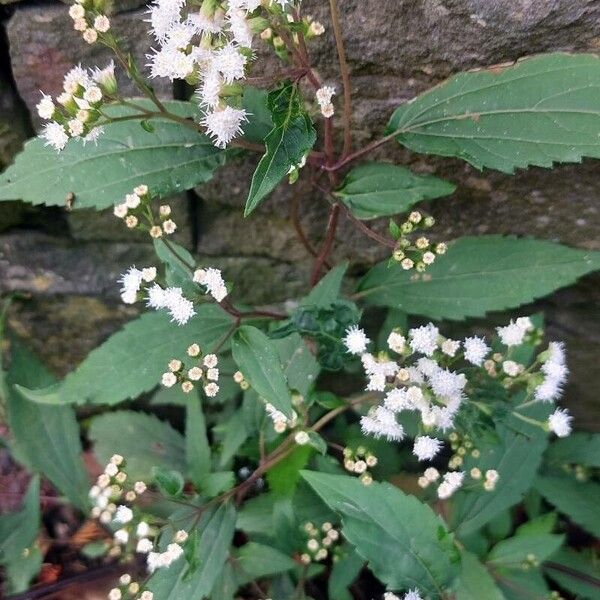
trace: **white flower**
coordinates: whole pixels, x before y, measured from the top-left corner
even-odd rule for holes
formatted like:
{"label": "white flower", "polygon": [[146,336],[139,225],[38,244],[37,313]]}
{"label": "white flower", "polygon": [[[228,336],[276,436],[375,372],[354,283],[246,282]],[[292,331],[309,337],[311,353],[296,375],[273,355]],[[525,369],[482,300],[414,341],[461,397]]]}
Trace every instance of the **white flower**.
{"label": "white flower", "polygon": [[147,590],[140,595],[139,600],[153,600],[154,596],[152,592]]}
{"label": "white flower", "polygon": [[449,339],[445,339],[441,346],[441,349],[443,353],[453,358],[460,347],[460,341],[453,340]]}
{"label": "white flower", "polygon": [[436,456],[442,446],[442,442],[438,439],[427,436],[420,436],[414,439],[413,454],[417,457],[419,461],[430,460]]}
{"label": "white flower", "polygon": [[116,510],[114,518],[114,522],[119,522],[125,524],[129,522],[133,519],[133,514],[132,510],[128,507],[124,505],[119,505]]}
{"label": "white flower", "polygon": [[72,137],[76,137],[81,135],[84,130],[84,126],[82,122],[77,119],[72,119],[67,122],[67,126],[69,131],[69,133]]}
{"label": "white flower", "polygon": [[95,29],[91,28],[87,28],[83,33],[83,38],[88,44],[92,44],[96,42],[98,38],[98,33]]}
{"label": "white flower", "polygon": [[235,80],[244,78],[244,70],[247,60],[245,56],[232,44],[228,44],[214,53],[213,66],[223,77],[225,83],[231,83]]}
{"label": "white flower", "polygon": [[321,107],[321,113],[324,118],[331,118],[334,114],[335,110],[333,104],[331,103],[325,105]]}
{"label": "white flower", "polygon": [[248,21],[245,17],[244,11],[238,10],[231,11],[228,11],[227,15],[229,27],[233,40],[236,43],[240,46],[250,48],[252,45],[252,32]]}
{"label": "white flower", "polygon": [[555,433],[559,437],[565,437],[569,435],[572,429],[571,424],[572,418],[569,414],[567,409],[557,409],[548,417],[548,425],[551,431]]}
{"label": "white flower", "polygon": [[354,325],[345,330],[346,334],[342,341],[350,354],[357,355],[363,354],[366,350],[367,346],[370,342],[363,329],[359,328],[358,325]]}
{"label": "white flower", "polygon": [[82,138],[84,147],[87,143],[92,142],[96,145],[98,139],[104,132],[104,128],[101,126],[96,126],[91,129],[87,134],[87,135]]}
{"label": "white flower", "polygon": [[175,540],[173,541],[179,544],[184,543],[188,538],[188,533],[184,530],[178,530],[175,534],[173,539]]}
{"label": "white flower", "polygon": [[85,101],[91,104],[96,104],[102,100],[102,91],[98,86],[92,85],[85,90],[83,97]]}
{"label": "white flower", "polygon": [[148,283],[151,282],[156,278],[157,272],[156,268],[154,267],[148,267],[143,269],[142,270],[142,280]]}
{"label": "white flower", "polygon": [[456,490],[460,488],[463,482],[464,476],[464,472],[449,472],[444,475],[444,479],[438,488],[437,492],[440,499],[444,499],[448,498],[453,495]]}
{"label": "white flower", "polygon": [[372,435],[377,438],[384,437],[390,441],[399,441],[403,439],[404,435],[404,429],[396,420],[395,414],[382,406],[380,406],[370,411],[368,415],[361,418],[361,426],[363,433]]}
{"label": "white flower", "polygon": [[47,120],[51,119],[53,115],[55,110],[55,106],[51,96],[42,93],[42,98],[36,106],[37,111],[39,116],[43,119]]}
{"label": "white flower", "polygon": [[219,390],[219,386],[215,383],[211,382],[204,387],[204,391],[207,396],[210,397],[214,397],[218,394]]}
{"label": "white flower", "polygon": [[439,368],[428,377],[430,385],[432,390],[437,396],[446,401],[453,400],[460,400],[462,393],[467,382],[465,375],[461,373],[460,374],[444,369]]}
{"label": "white flower", "polygon": [[201,106],[215,109],[218,105],[220,101],[220,95],[223,83],[222,78],[216,70],[211,70],[205,76],[200,87],[197,91],[197,93]]}
{"label": "white flower", "polygon": [[132,265],[126,273],[122,275],[119,281],[121,284],[120,292],[123,303],[132,304],[136,301],[137,294],[140,288],[143,278],[143,272]]}
{"label": "white flower", "polygon": [[507,360],[502,363],[502,368],[504,372],[508,375],[512,377],[516,377],[520,373],[522,366],[516,362],[511,360]]}
{"label": "white flower", "polygon": [[534,326],[530,318],[531,317],[520,317],[516,319],[515,324],[525,331],[529,331],[535,328],[534,327]]}
{"label": "white flower", "polygon": [[116,87],[116,82],[114,72],[115,66],[113,60],[107,66],[102,69],[99,68],[95,68],[92,73],[92,77],[93,81],[99,85],[104,88],[112,89]]}
{"label": "white flower", "polygon": [[69,139],[69,137],[65,131],[64,127],[60,124],[56,122],[49,122],[44,128],[42,132],[42,136],[45,140],[45,146],[52,146],[55,150],[59,151],[64,149]]}
{"label": "white flower", "polygon": [[427,480],[431,482],[435,482],[439,477],[440,475],[438,471],[438,470],[433,467],[428,467],[424,472],[424,476]]}
{"label": "white flower", "polygon": [[389,348],[393,351],[397,353],[402,353],[404,349],[406,341],[404,336],[397,332],[392,331],[389,335],[387,339],[387,343]]}
{"label": "white flower", "polygon": [[170,543],[167,547],[166,553],[169,557],[172,563],[183,555],[183,549],[179,544],[175,543]]}
{"label": "white flower", "polygon": [[308,443],[310,439],[308,433],[305,431],[299,431],[295,436],[294,438],[295,442],[299,445],[304,445]]}
{"label": "white flower", "polygon": [[227,289],[220,270],[215,268],[208,268],[206,269],[198,269],[194,272],[193,279],[194,282],[199,283],[207,288],[207,293],[211,294],[217,302],[221,302],[227,295]]}
{"label": "white flower", "polygon": [[403,410],[408,410],[413,408],[413,403],[408,398],[407,390],[403,388],[395,388],[386,395],[384,402],[384,406],[389,410],[395,412],[399,412]]}
{"label": "white flower", "polygon": [[220,148],[225,148],[228,143],[237,135],[243,133],[242,128],[242,123],[247,121],[246,112],[242,109],[237,109],[227,106],[222,109],[218,109],[213,112],[209,113],[202,119],[201,124],[205,126],[208,134],[213,140],[214,145]]}
{"label": "white flower", "polygon": [[63,82],[63,89],[69,94],[73,94],[83,88],[85,89],[91,85],[91,78],[87,71],[79,65],[72,68],[65,76]]}
{"label": "white flower", "polygon": [[108,598],[108,600],[121,600],[122,596],[121,592],[118,588],[114,588],[109,591]]}
{"label": "white flower", "polygon": [[484,360],[486,355],[490,352],[490,348],[481,337],[473,336],[464,340],[464,356],[467,361],[477,366],[481,366]]}
{"label": "white flower", "polygon": [[136,552],[146,554],[152,551],[153,547],[154,547],[153,543],[150,539],[146,538],[141,538],[138,542],[136,546]]}
{"label": "white flower", "polygon": [[148,536],[150,532],[150,527],[147,522],[143,521],[140,521],[137,526],[136,529],[136,536],[139,538],[143,538]]}
{"label": "white flower", "polygon": [[190,43],[197,30],[197,29],[191,21],[185,22],[175,23],[169,30],[166,35],[165,46],[175,50],[185,50]]}
{"label": "white flower", "polygon": [[189,369],[187,374],[188,378],[192,381],[197,381],[201,379],[203,374],[203,370],[196,366]]}
{"label": "white flower", "polygon": [[119,470],[117,465],[112,463],[110,463],[106,465],[104,472],[111,477],[113,477],[117,474]]}
{"label": "white flower", "polygon": [[527,329],[512,321],[507,326],[495,328],[503,344],[509,347],[515,346],[521,344],[526,333]]}
{"label": "white flower", "polygon": [[113,538],[114,536],[115,541],[120,544],[127,544],[127,543],[129,539],[129,535],[128,531],[124,529],[120,529],[115,532]]}
{"label": "white flower", "polygon": [[400,597],[395,594],[391,592],[385,592],[383,596],[383,600],[401,600]]}
{"label": "white flower", "polygon": [[422,600],[422,598],[419,593],[419,591],[415,588],[416,589],[409,590],[409,592],[404,596],[404,600]]}
{"label": "white flower", "polygon": [[410,346],[414,352],[418,352],[427,356],[431,356],[437,348],[438,343],[439,331],[432,323],[427,324],[427,325],[415,328],[409,330]]}
{"label": "white flower", "polygon": [[176,24],[180,22],[181,16],[181,10],[185,3],[185,0],[156,0],[150,7],[149,13],[150,17],[151,28],[158,41],[165,42],[170,31]]}
{"label": "white flower", "polygon": [[84,7],[79,4],[74,4],[70,7],[69,11],[69,15],[73,20],[80,19],[85,17],[85,11]]}
{"label": "white flower", "polygon": [[218,357],[214,354],[209,354],[204,357],[204,358],[203,362],[204,366],[210,369],[216,367],[218,363]]}
{"label": "white flower", "polygon": [[174,221],[170,219],[169,219],[165,221],[164,221],[162,225],[163,229],[166,234],[170,234],[174,233],[177,228],[177,227]]}
{"label": "white flower", "polygon": [[330,118],[334,112],[334,108],[331,102],[332,97],[335,93],[335,88],[328,86],[323,86],[316,91],[316,98],[320,108],[321,112],[325,118]]}

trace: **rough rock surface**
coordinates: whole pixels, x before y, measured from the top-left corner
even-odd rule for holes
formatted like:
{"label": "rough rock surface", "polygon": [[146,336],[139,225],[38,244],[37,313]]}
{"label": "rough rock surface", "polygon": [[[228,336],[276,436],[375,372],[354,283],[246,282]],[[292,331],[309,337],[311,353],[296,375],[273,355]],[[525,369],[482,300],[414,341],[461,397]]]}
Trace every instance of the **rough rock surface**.
{"label": "rough rock surface", "polygon": [[[381,132],[393,108],[456,72],[514,60],[522,56],[551,51],[597,51],[600,47],[600,2],[585,0],[433,0],[346,0],[340,3],[348,60],[352,72],[353,138],[360,145]],[[68,214],[0,205],[0,291],[25,291],[29,298],[13,303],[10,322],[61,374],[74,366],[86,353],[132,312],[116,302],[115,278],[126,265],[152,259],[148,245],[131,240],[110,217],[83,212]],[[302,222],[314,244],[322,240],[327,203],[304,184],[283,185],[245,221],[241,214],[256,156],[236,160],[217,172],[216,179],[196,190],[197,197],[178,200],[182,228],[180,242],[195,246],[202,260],[222,267],[235,283],[234,298],[257,303],[294,297],[305,291],[310,269],[305,250],[295,237],[289,209],[295,196],[301,207]],[[428,207],[438,220],[433,237],[446,240],[467,233],[509,233],[558,240],[581,248],[600,249],[600,210],[600,161],[590,161],[549,170],[533,168],[512,176],[476,170],[460,161],[413,155],[393,145],[381,151],[376,158],[410,165],[413,169],[449,179],[459,185],[454,196],[431,203]],[[101,64],[110,59],[104,50],[88,46],[73,32],[64,6],[59,1],[32,6],[24,2],[11,5],[14,15],[5,23],[11,54],[2,59],[13,75],[21,98],[32,112],[42,89],[54,93],[60,89],[63,75],[74,63]],[[597,362],[600,351],[599,277],[595,275],[525,311],[541,308],[546,312],[550,336],[567,339],[573,378],[568,393],[579,427],[600,428],[600,408],[595,391],[600,385]],[[326,4],[318,0],[304,0],[305,11],[325,23],[327,33],[310,46],[311,55],[321,75],[341,92],[341,83],[336,77],[335,49]],[[357,276],[383,254],[343,220],[337,235],[336,259],[351,258],[351,272]],[[115,3],[117,10],[128,10],[113,17],[117,30],[123,31],[136,57],[143,57],[150,45],[143,13],[138,0]],[[259,46],[257,71],[269,70],[274,63]],[[170,97],[173,86],[159,82],[159,93]],[[0,91],[0,106],[7,96]],[[373,224],[384,231],[386,223]]]}

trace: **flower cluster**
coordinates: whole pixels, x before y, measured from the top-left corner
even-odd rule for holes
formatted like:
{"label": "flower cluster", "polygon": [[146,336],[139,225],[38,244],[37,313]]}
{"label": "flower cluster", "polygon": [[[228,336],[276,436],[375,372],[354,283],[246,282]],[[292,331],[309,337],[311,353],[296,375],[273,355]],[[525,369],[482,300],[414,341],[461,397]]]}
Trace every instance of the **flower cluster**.
{"label": "flower cluster", "polygon": [[204,268],[196,269],[193,275],[193,281],[205,287],[206,289],[206,293],[211,295],[217,302],[222,302],[228,294],[228,291],[224,281],[220,269],[212,268]]}
{"label": "flower cluster", "polygon": [[147,568],[150,573],[152,573],[159,568],[166,568],[170,567],[172,563],[179,559],[183,555],[184,551],[182,545],[187,541],[188,537],[187,531],[179,530],[173,535],[172,542],[168,544],[165,550],[161,552],[152,551],[148,552],[147,561]]}
{"label": "flower cluster", "polygon": [[424,216],[418,211],[412,211],[406,221],[399,226],[393,222],[389,223],[391,233],[396,240],[396,247],[393,252],[392,256],[395,261],[399,262],[404,270],[416,269],[417,272],[422,272],[435,261],[437,256],[445,254],[448,246],[443,242],[433,245],[427,237],[422,235],[413,240],[409,235],[414,233],[421,229],[428,229],[436,223],[432,216]]}
{"label": "flower cluster", "polygon": [[153,600],[154,594],[148,590],[142,590],[142,586],[137,582],[133,580],[130,574],[124,573],[119,579],[118,586],[111,589],[107,597],[108,600]]}
{"label": "flower cluster", "polygon": [[326,118],[331,118],[334,113],[334,108],[332,102],[332,98],[335,93],[335,88],[328,86],[323,86],[316,91],[316,98],[322,115]]}
{"label": "flower cluster", "polygon": [[292,429],[296,427],[298,423],[298,417],[296,412],[292,410],[292,418],[288,419],[283,412],[279,411],[271,404],[267,402],[265,405],[265,410],[272,421],[274,430],[278,433],[283,433],[288,429]]}
{"label": "flower cluster", "polygon": [[132,304],[136,302],[140,291],[143,284],[153,282],[157,275],[157,271],[155,267],[150,267],[139,269],[134,266],[131,266],[126,273],[123,274],[120,279],[121,287],[120,291],[122,301],[127,304]]}
{"label": "flower cluster", "polygon": [[194,389],[195,382],[202,382],[203,386],[204,392],[208,397],[215,397],[219,391],[218,381],[219,379],[218,358],[215,354],[211,354],[203,355],[199,345],[195,343],[188,347],[187,352],[189,357],[196,359],[197,363],[190,367],[186,366],[181,360],[173,358],[168,364],[168,371],[163,374],[161,380],[162,385],[169,388],[179,383],[183,392],[188,393]]}
{"label": "flower cluster", "polygon": [[423,600],[418,590],[416,588],[411,590],[407,593],[401,598],[397,595],[391,592],[386,592],[383,596],[383,600]]}
{"label": "flower cluster", "polygon": [[[411,411],[420,415],[421,432],[414,440],[413,453],[419,461],[429,461],[435,458],[443,447],[446,433],[455,453],[448,464],[450,471],[460,468],[467,451],[474,457],[480,456],[466,433],[456,430],[456,419],[464,404],[472,405],[469,397],[476,389],[476,382],[486,378],[497,379],[507,391],[517,388],[527,392],[532,402],[544,400],[550,395],[540,396],[540,386],[553,386],[552,400],[558,396],[567,373],[563,345],[554,342],[527,368],[515,360],[514,347],[540,339],[540,334],[528,317],[523,317],[497,330],[499,341],[506,349],[502,352],[497,352],[488,358],[492,350],[483,338],[472,336],[461,341],[443,337],[436,326],[431,323],[409,330],[406,336],[399,330],[391,331],[387,341],[389,351],[398,356],[393,360],[386,351],[375,355],[366,351],[370,340],[356,325],[349,328],[343,341],[349,353],[360,356],[367,379],[366,390],[385,393],[382,404],[373,407],[360,419],[363,433],[400,442],[405,436],[404,427],[397,417],[401,413]],[[557,409],[550,417],[547,424],[538,424],[560,436],[569,435],[571,418],[565,410]],[[437,491],[440,498],[447,498],[463,484],[464,472],[448,472],[442,478]],[[419,482],[424,487],[441,477],[435,469],[428,469]],[[486,490],[494,489],[499,474],[492,472],[483,485]],[[475,471],[471,474],[475,480],[482,474]]]}
{"label": "flower cluster", "polygon": [[76,0],[69,10],[69,14],[73,21],[75,30],[81,32],[84,40],[89,44],[93,44],[98,40],[99,36],[108,32],[110,28],[110,20],[106,15],[99,12],[99,8],[104,2],[96,0]]}
{"label": "flower cluster", "polygon": [[163,288],[156,283],[147,290],[147,298],[146,302],[147,306],[156,310],[166,310],[172,318],[170,319],[180,325],[184,325],[196,314],[193,302],[183,296],[183,292],[181,288],[177,287],[171,287]]}
{"label": "flower cluster", "polygon": [[375,455],[362,446],[360,446],[355,449],[348,447],[344,448],[343,452],[344,464],[344,468],[348,471],[356,474],[360,476],[360,481],[365,485],[370,485],[373,481],[373,477],[368,471],[368,469],[376,466],[378,461]]}
{"label": "flower cluster", "polygon": [[[291,14],[287,14],[287,21],[294,24],[294,31],[291,36],[293,43],[298,44],[299,38],[299,33],[303,35],[305,39],[309,40],[322,35],[325,31],[325,27],[318,21],[313,20],[312,16],[308,15],[304,16],[300,22],[294,20],[294,18]],[[280,36],[274,33],[272,27],[268,27],[260,32],[260,38],[273,49],[276,55],[283,60],[289,60],[289,54],[284,41]],[[281,7],[286,8],[285,4]]]}
{"label": "flower cluster", "polygon": [[163,236],[172,234],[176,231],[177,227],[176,223],[170,218],[171,212],[171,207],[167,204],[159,206],[158,215],[158,220],[154,217],[151,203],[152,197],[147,186],[142,184],[135,187],[132,192],[126,195],[123,201],[114,207],[113,212],[115,216],[123,220],[126,226],[131,229],[136,228],[147,231],[152,239],[157,239]]}
{"label": "flower cluster", "polygon": [[306,550],[299,556],[302,563],[306,565],[326,559],[330,552],[333,545],[341,538],[338,530],[334,528],[332,524],[328,522],[323,523],[320,528],[310,522],[306,522],[302,528],[307,537]]}
{"label": "flower cluster", "polygon": [[233,378],[234,382],[238,384],[242,390],[246,390],[249,389],[250,385],[246,379],[245,379],[243,374],[241,371],[237,371],[233,374]]}
{"label": "flower cluster", "polygon": [[46,144],[59,151],[64,149],[69,139],[76,138],[82,139],[84,143],[97,140],[103,129],[99,124],[102,114],[102,105],[116,93],[117,85],[114,73],[114,64],[110,63],[105,69],[87,70],[78,65],[67,73],[63,82],[63,92],[54,99],[50,95],[42,94],[42,98],[36,107],[39,116],[46,121],[42,134]]}

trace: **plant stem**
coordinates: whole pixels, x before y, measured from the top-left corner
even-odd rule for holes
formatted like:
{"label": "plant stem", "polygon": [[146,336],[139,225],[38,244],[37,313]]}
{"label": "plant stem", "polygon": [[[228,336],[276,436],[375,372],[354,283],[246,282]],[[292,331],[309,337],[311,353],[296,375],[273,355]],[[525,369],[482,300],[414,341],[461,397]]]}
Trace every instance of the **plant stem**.
{"label": "plant stem", "polygon": [[370,228],[364,223],[353,215],[349,209],[346,206],[342,205],[342,209],[345,215],[355,226],[369,237],[373,239],[383,246],[394,249],[396,247],[396,243],[392,240],[381,235],[374,231]]}
{"label": "plant stem", "polygon": [[324,242],[320,252],[315,261],[311,278],[311,284],[313,287],[318,283],[324,263],[327,259],[332,248],[339,219],[340,205],[336,202],[331,207],[329,214],[329,218]]}
{"label": "plant stem", "polygon": [[349,69],[347,64],[337,3],[337,0],[329,0],[333,28],[341,74],[343,87],[343,97],[344,101],[343,116],[344,140],[342,154],[342,159],[348,155],[351,149],[351,87],[350,82]]}

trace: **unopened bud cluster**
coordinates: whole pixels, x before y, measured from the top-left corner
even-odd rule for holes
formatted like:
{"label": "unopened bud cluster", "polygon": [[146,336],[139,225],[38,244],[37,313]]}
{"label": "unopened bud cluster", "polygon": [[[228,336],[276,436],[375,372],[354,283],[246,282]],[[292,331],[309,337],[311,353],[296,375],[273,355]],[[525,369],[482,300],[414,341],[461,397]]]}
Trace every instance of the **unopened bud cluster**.
{"label": "unopened bud cluster", "polygon": [[455,431],[449,434],[448,439],[450,443],[450,446],[454,453],[451,457],[448,464],[449,468],[454,469],[460,468],[463,464],[465,457],[470,456],[476,459],[480,457],[480,452],[473,444],[470,437],[467,433],[462,434]]}
{"label": "unopened bud cluster", "polygon": [[89,44],[93,44],[100,38],[110,30],[110,21],[108,17],[101,12],[104,8],[104,4],[103,0],[76,0],[69,10],[69,14],[73,21],[74,30],[81,32],[84,40]]}
{"label": "unopened bud cluster", "polygon": [[246,379],[245,379],[243,374],[241,371],[237,371],[233,374],[233,378],[234,382],[238,384],[242,390],[246,390],[249,389],[250,385]]}
{"label": "unopened bud cluster", "polygon": [[272,421],[274,430],[278,433],[282,433],[289,429],[294,429],[298,423],[298,417],[296,412],[292,410],[292,416],[289,420],[285,415],[285,414],[277,409],[271,403],[265,403],[265,410]]}
{"label": "unopened bud cluster", "polygon": [[[299,38],[302,34],[307,41],[321,35],[325,32],[325,27],[318,21],[313,20],[313,17],[309,15],[303,17],[300,21],[296,21],[289,13],[286,18],[290,28],[293,32],[290,38],[296,47],[299,43]],[[271,27],[267,27],[260,32],[260,36],[261,40],[271,47],[279,58],[287,61],[290,57],[284,39],[275,33]]]}
{"label": "unopened bud cluster", "polygon": [[373,478],[368,469],[376,466],[378,461],[376,455],[362,446],[360,446],[355,449],[348,447],[343,449],[344,467],[346,470],[359,476],[361,482],[365,485],[369,485],[373,482]]}
{"label": "unopened bud cluster", "polygon": [[[485,471],[483,478],[483,487],[485,491],[494,491],[497,483],[500,477],[498,472],[494,469],[490,469]],[[475,467],[470,470],[469,474],[473,480],[480,481],[482,478],[482,473],[480,469]]]}
{"label": "unopened bud cluster", "polygon": [[194,364],[191,366],[184,364],[181,360],[174,358],[168,363],[168,370],[162,375],[161,382],[163,386],[170,388],[179,383],[184,393],[189,393],[194,389],[195,385],[202,385],[204,392],[208,397],[215,397],[219,391],[218,380],[219,380],[218,357],[214,354],[203,354],[199,345],[194,343],[187,348],[187,355],[194,360]]}
{"label": "unopened bud cluster", "polygon": [[164,235],[168,235],[172,234],[176,231],[177,227],[176,223],[170,218],[171,212],[171,207],[167,204],[159,206],[157,218],[154,216],[152,208],[152,197],[147,186],[142,184],[135,187],[131,193],[127,194],[122,202],[116,205],[113,210],[114,215],[123,220],[126,226],[130,229],[137,229],[148,231],[151,238],[156,239],[160,238]]}
{"label": "unopened bud cluster", "polygon": [[418,211],[412,211],[406,221],[399,225],[394,222],[390,222],[390,231],[396,242],[396,246],[392,254],[392,258],[401,265],[404,270],[410,270],[414,269],[418,272],[424,272],[429,265],[433,264],[437,256],[445,254],[448,246],[444,243],[432,244],[425,235],[416,235],[419,231],[431,228],[435,223],[435,219],[430,216],[424,216]]}
{"label": "unopened bud cluster", "polygon": [[320,527],[315,526],[312,522],[307,522],[302,526],[302,530],[306,537],[306,544],[300,556],[301,562],[306,565],[324,560],[329,556],[333,548],[340,540],[340,532],[334,528],[332,524],[328,522],[323,523]]}
{"label": "unopened bud cluster", "polygon": [[154,595],[151,591],[143,589],[143,585],[133,580],[130,574],[126,573],[119,578],[118,585],[110,590],[107,597],[107,600],[153,600]]}
{"label": "unopened bud cluster", "polygon": [[102,131],[102,109],[105,103],[116,93],[117,85],[114,75],[114,64],[110,63],[105,69],[87,70],[79,66],[73,68],[66,75],[63,82],[63,92],[54,99],[50,95],[42,94],[42,98],[36,107],[39,116],[46,121],[42,134],[46,145],[52,147],[58,151],[63,150],[71,138],[81,139],[84,143],[97,140]]}

